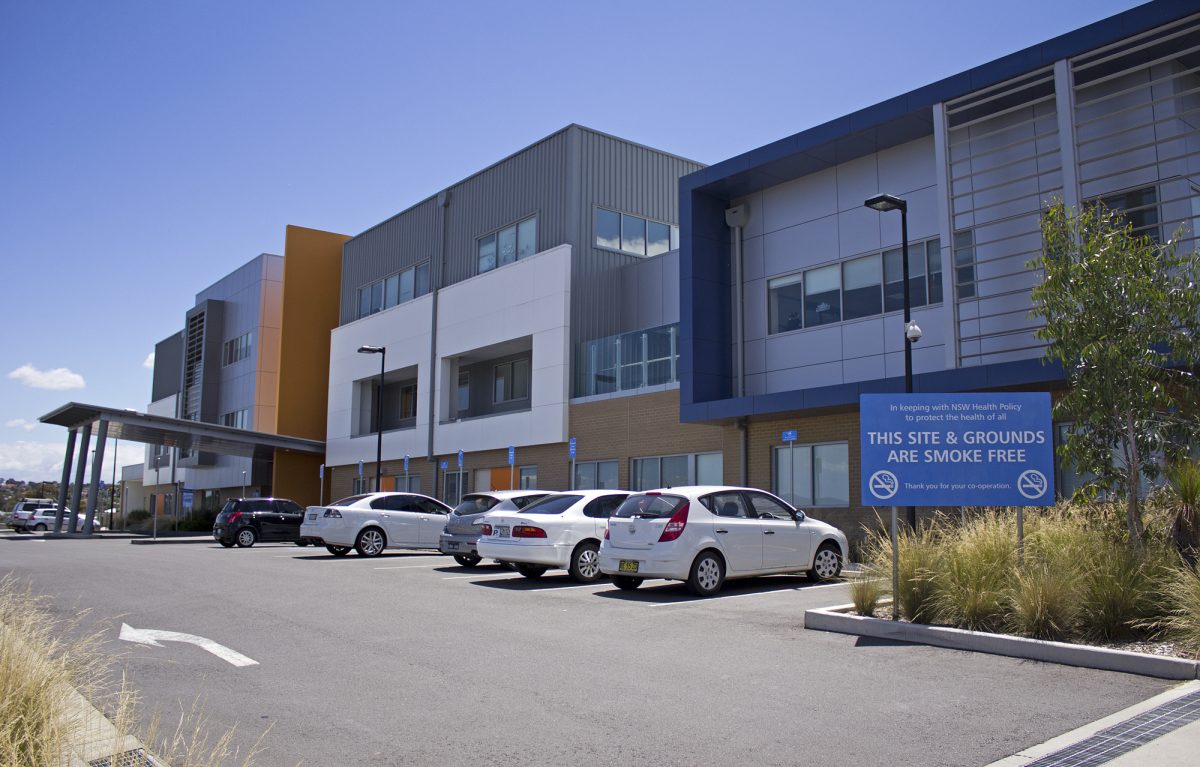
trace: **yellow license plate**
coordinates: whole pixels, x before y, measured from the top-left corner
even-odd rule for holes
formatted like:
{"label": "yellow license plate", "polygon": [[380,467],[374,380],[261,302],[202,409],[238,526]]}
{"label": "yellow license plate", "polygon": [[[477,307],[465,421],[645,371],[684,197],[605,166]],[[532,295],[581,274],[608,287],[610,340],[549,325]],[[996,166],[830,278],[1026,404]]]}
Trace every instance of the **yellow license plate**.
{"label": "yellow license plate", "polygon": [[631,572],[635,573],[638,572],[639,566],[639,562],[635,560],[620,560],[618,569],[622,572]]}

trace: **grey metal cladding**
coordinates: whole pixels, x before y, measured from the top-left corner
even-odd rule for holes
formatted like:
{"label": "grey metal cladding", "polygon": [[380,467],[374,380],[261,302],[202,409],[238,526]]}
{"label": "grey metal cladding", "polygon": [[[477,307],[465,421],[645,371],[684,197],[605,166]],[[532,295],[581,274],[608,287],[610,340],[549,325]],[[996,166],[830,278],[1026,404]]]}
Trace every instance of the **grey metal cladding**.
{"label": "grey metal cladding", "polygon": [[[627,330],[618,293],[621,283],[618,273],[623,267],[643,261],[642,257],[623,254],[595,247],[594,208],[601,207],[675,225],[679,224],[678,182],[682,176],[704,168],[702,164],[604,134],[580,130],[582,208],[578,215],[581,229],[573,263],[571,312],[572,342],[578,342],[603,337]],[[601,283],[601,290],[595,290],[597,281]]]}
{"label": "grey metal cladding", "polygon": [[152,402],[156,402],[167,397],[178,394],[181,390],[183,336],[183,332],[178,332],[159,342],[155,346],[152,383]]}
{"label": "grey metal cladding", "polygon": [[357,310],[357,289],[413,265],[432,259],[439,244],[439,216],[435,197],[431,197],[371,228],[346,242],[343,247],[339,323],[345,324],[355,319]]}

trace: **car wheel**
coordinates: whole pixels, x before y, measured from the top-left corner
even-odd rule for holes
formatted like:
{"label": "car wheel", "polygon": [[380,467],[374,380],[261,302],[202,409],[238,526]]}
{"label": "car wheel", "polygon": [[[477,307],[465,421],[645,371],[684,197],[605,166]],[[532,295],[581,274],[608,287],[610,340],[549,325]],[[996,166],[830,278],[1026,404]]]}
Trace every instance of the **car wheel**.
{"label": "car wheel", "polygon": [[614,584],[620,589],[626,591],[631,591],[635,590],[643,583],[643,579],[637,577],[621,575],[614,575],[612,578]]}
{"label": "car wheel", "polygon": [[704,597],[712,596],[718,592],[723,584],[725,576],[725,566],[723,561],[717,553],[710,550],[701,553],[693,563],[687,583],[689,588],[694,594]]}
{"label": "car wheel", "polygon": [[309,545],[309,541],[305,540],[297,540],[295,543],[296,546],[302,547],[306,547]]}
{"label": "car wheel", "polygon": [[463,554],[456,554],[453,555],[456,562],[463,567],[472,568],[478,565],[481,561],[481,557],[477,555]]}
{"label": "car wheel", "polygon": [[235,545],[233,541],[222,539],[219,540],[220,545],[226,548],[230,548]]}
{"label": "car wheel", "polygon": [[331,545],[326,545],[325,548],[332,554],[337,557],[345,557],[349,552],[351,547]]}
{"label": "car wheel", "polygon": [[842,558],[836,545],[827,541],[819,547],[813,561],[813,567],[807,573],[808,579],[815,582],[832,580],[840,574],[842,567]]}
{"label": "car wheel", "polygon": [[247,527],[239,530],[236,536],[236,542],[239,547],[252,547],[257,540],[257,535],[252,528]]}
{"label": "car wheel", "polygon": [[366,557],[377,557],[382,553],[386,546],[386,541],[383,532],[377,528],[372,527],[361,531],[356,541],[355,548],[360,555]]}
{"label": "car wheel", "polygon": [[592,583],[603,577],[599,567],[598,545],[591,541],[586,541],[579,544],[573,552],[569,569],[572,578],[581,583]]}
{"label": "car wheel", "polygon": [[38,523],[40,524],[35,525],[34,530],[38,532],[45,532],[47,529],[47,525]]}
{"label": "car wheel", "polygon": [[548,568],[544,566],[535,565],[523,563],[517,563],[515,566],[518,573],[527,578],[534,579],[539,579],[545,573]]}

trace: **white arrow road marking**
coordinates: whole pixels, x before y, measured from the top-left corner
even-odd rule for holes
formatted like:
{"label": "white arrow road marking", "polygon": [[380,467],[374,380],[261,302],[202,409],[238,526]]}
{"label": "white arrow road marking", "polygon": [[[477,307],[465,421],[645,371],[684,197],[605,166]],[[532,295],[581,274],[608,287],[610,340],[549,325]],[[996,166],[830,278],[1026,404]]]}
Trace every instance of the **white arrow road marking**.
{"label": "white arrow road marking", "polygon": [[193,644],[211,653],[235,666],[241,667],[253,665],[258,665],[258,662],[212,640],[187,633],[149,629],[136,629],[122,622],[119,639],[156,647],[161,647],[160,641],[177,641]]}

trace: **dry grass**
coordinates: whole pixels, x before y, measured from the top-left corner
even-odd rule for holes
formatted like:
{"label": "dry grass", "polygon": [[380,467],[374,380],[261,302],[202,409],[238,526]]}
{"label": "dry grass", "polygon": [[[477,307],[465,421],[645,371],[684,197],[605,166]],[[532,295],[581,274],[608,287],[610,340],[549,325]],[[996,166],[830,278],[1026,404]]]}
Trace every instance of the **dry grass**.
{"label": "dry grass", "polygon": [[[101,650],[101,631],[80,635],[80,623],[86,612],[69,621],[52,615],[47,600],[33,595],[29,584],[7,577],[0,579],[0,767],[50,766],[67,763],[70,754],[88,750],[89,758],[97,758],[95,748],[104,749],[107,757],[128,749],[127,734],[137,732],[137,698],[124,675],[115,687],[104,682],[113,676],[115,658]],[[215,767],[233,764],[251,767],[260,751],[264,733],[244,757],[233,744],[234,731],[216,732],[211,726],[201,698],[171,718],[171,726],[163,727],[164,717],[155,713],[140,739],[146,749],[161,761],[174,767]],[[75,714],[88,707],[79,700],[77,693],[97,708],[106,711],[112,726],[97,726],[97,720]]]}

